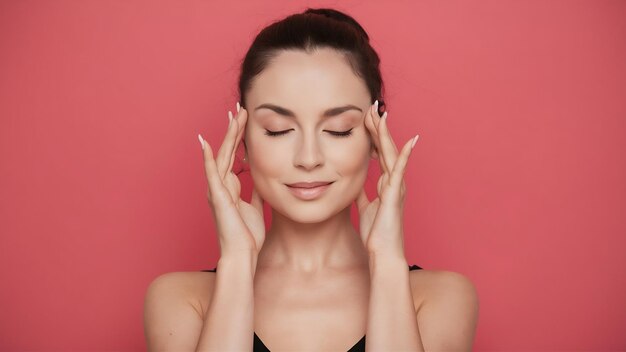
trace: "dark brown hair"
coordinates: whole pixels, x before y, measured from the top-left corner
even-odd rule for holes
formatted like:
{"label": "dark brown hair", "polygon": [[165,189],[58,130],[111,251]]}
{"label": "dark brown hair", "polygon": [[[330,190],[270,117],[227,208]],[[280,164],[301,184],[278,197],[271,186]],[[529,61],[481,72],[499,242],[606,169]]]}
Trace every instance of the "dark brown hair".
{"label": "dark brown hair", "polygon": [[369,36],[359,23],[351,17],[339,11],[328,8],[308,8],[302,13],[294,14],[271,24],[260,31],[249,48],[242,63],[239,81],[239,100],[242,106],[246,107],[245,94],[251,87],[253,79],[265,69],[274,57],[278,55],[281,50],[301,50],[309,53],[315,48],[328,47],[343,53],[351,66],[354,73],[364,80],[371,95],[371,103],[379,100],[379,112],[382,116],[385,106],[382,92],[384,88],[379,66],[380,62],[379,56],[369,43]]}

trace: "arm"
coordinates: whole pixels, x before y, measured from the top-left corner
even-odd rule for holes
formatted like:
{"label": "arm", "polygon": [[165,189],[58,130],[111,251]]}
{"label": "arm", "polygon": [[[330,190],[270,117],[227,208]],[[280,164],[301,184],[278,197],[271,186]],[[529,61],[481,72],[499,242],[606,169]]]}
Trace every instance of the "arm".
{"label": "arm", "polygon": [[377,256],[370,252],[370,292],[366,339],[366,348],[367,352],[376,351],[424,351],[419,332],[409,279],[409,274],[407,262],[403,257]]}
{"label": "arm", "polygon": [[201,334],[196,351],[252,351],[253,347],[254,321],[254,307],[253,284],[256,265],[256,255],[250,254],[249,258],[223,257],[219,259],[215,287],[204,322]]}
{"label": "arm", "polygon": [[408,266],[404,256],[403,213],[406,188],[403,178],[409,156],[419,136],[415,136],[404,145],[399,154],[387,126],[387,111],[382,116],[378,116],[378,103],[377,99],[364,120],[375,144],[382,173],[377,184],[378,197],[370,202],[363,188],[356,201],[359,211],[359,231],[369,255],[370,277],[370,295],[368,309],[366,351],[424,351],[419,333],[411,288]]}
{"label": "arm", "polygon": [[468,278],[461,274],[450,271],[435,271],[433,276],[432,283],[429,287],[427,297],[417,313],[417,320],[419,325],[423,343],[427,351],[471,351],[477,324],[479,309],[479,299],[474,285]]}
{"label": "arm", "polygon": [[220,257],[208,309],[204,316],[190,304],[189,299],[184,293],[184,283],[179,280],[174,280],[170,273],[163,275],[153,281],[147,291],[144,309],[144,323],[148,351],[173,351],[178,352],[189,351],[251,351],[253,347],[253,280],[256,263],[256,256]]}
{"label": "arm", "polygon": [[253,314],[254,306],[253,285],[258,253],[265,239],[265,227],[263,213],[263,200],[254,188],[250,204],[240,198],[240,182],[232,170],[232,160],[243,135],[247,119],[247,111],[237,104],[237,116],[228,111],[230,123],[224,140],[215,158],[211,145],[198,134],[198,138],[203,151],[204,165],[208,183],[207,197],[214,217],[221,256],[218,262],[218,270],[208,289],[199,290],[205,294],[209,294],[206,312],[193,306],[199,294],[189,294],[190,286],[170,279],[156,280],[150,286],[146,295],[145,308],[145,332],[149,351],[163,350],[179,352],[188,351],[248,351],[253,349]]}

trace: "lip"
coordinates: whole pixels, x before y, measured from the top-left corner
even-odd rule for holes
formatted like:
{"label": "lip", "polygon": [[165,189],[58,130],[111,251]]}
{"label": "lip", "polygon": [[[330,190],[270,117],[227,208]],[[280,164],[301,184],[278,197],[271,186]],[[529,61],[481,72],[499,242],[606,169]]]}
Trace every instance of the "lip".
{"label": "lip", "polygon": [[335,181],[316,181],[312,182],[300,182],[289,184],[285,184],[290,187],[303,188],[312,188],[329,184]]}
{"label": "lip", "polygon": [[[286,185],[289,191],[295,196],[303,200],[312,200],[317,198],[321,196],[330,186],[334,182],[315,182],[313,183],[298,183]],[[291,185],[299,185],[305,187],[296,187]]]}

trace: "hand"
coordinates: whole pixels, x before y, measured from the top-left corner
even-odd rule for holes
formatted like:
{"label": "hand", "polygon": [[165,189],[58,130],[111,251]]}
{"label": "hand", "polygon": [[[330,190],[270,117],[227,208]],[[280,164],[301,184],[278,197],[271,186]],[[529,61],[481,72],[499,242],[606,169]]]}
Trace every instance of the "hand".
{"label": "hand", "polygon": [[203,146],[203,150],[205,170],[208,181],[208,189],[207,194],[216,224],[221,255],[245,252],[258,253],[262,246],[265,238],[265,227],[263,215],[263,200],[253,188],[251,202],[247,203],[240,198],[241,185],[237,176],[232,171],[236,151],[245,129],[248,113],[243,107],[239,108],[239,102],[237,106],[238,112],[234,119],[232,113],[228,112],[231,122],[215,160],[211,146],[199,135],[200,142]]}
{"label": "hand", "polygon": [[356,201],[359,213],[360,231],[363,242],[369,253],[381,253],[404,257],[403,232],[403,211],[406,188],[403,178],[407,162],[413,146],[419,136],[417,135],[406,143],[399,154],[388,129],[386,120],[387,112],[384,112],[382,118],[378,113],[378,106],[377,101],[370,108],[365,117],[365,124],[376,146],[377,155],[382,173],[377,184],[378,197],[370,202],[363,188]]}

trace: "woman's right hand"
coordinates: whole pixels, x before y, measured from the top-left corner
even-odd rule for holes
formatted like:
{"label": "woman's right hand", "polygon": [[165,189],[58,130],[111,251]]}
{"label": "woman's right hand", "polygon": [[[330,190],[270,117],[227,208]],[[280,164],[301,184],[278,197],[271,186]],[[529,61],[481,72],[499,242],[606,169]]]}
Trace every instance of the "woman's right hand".
{"label": "woman's right hand", "polygon": [[258,255],[265,238],[265,226],[263,214],[263,200],[253,187],[251,202],[247,203],[240,198],[241,186],[239,179],[232,171],[236,151],[244,132],[248,116],[247,110],[237,104],[238,113],[234,118],[229,110],[228,115],[231,121],[216,159],[210,146],[199,134],[198,137],[203,148],[205,171],[208,181],[208,188],[207,195],[217,227],[221,256],[235,255],[247,253]]}

